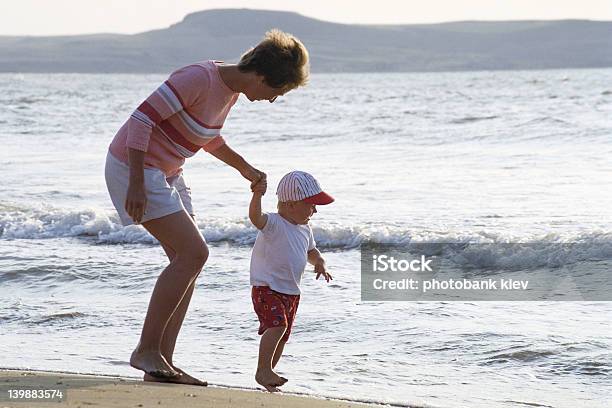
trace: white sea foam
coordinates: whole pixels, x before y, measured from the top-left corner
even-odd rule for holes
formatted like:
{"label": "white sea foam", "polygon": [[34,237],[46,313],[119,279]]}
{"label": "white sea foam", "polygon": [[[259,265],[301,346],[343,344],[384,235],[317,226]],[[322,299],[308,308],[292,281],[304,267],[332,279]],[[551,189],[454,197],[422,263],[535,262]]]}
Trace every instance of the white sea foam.
{"label": "white sea foam", "polygon": [[[482,231],[445,231],[431,232],[384,226],[363,226],[330,224],[313,226],[313,230],[318,246],[322,248],[353,249],[363,244],[380,244],[413,245],[432,244],[437,255],[447,258],[460,267],[515,269],[527,269],[539,267],[557,267],[582,261],[603,260],[612,260],[612,232],[594,231],[576,234],[549,234],[541,236],[520,237]],[[74,210],[48,207],[26,208],[5,205],[0,212],[0,239],[43,239],[69,237],[80,237],[93,240],[98,244],[157,244],[156,240],[141,226],[121,226],[115,213],[99,209],[88,209]],[[253,245],[257,232],[246,217],[237,219],[200,219],[197,224],[208,242],[227,242],[237,245]]]}

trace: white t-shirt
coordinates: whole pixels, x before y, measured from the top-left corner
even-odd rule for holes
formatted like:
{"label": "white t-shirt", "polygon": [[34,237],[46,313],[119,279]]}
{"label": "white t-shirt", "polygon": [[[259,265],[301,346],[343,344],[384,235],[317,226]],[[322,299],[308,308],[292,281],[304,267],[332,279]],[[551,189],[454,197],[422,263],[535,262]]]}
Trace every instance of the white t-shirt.
{"label": "white t-shirt", "polygon": [[254,286],[267,286],[278,292],[293,295],[300,295],[299,285],[307,263],[307,252],[316,247],[311,227],[307,225],[296,225],[286,220],[277,213],[268,213],[266,225],[258,233],[252,252],[250,268],[250,283]]}

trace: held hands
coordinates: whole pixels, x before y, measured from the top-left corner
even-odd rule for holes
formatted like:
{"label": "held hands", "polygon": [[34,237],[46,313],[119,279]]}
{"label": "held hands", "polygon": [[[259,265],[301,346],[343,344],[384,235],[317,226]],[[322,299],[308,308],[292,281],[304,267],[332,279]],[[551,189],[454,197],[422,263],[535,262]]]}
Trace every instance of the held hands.
{"label": "held hands", "polygon": [[267,175],[263,172],[252,167],[242,175],[246,178],[251,182],[250,188],[253,193],[257,193],[263,195],[264,195],[267,189]]}
{"label": "held hands", "polygon": [[251,183],[251,190],[254,194],[258,194],[263,196],[266,193],[267,189],[267,181],[265,175],[263,178],[257,181]]}
{"label": "held hands", "polygon": [[318,280],[321,275],[325,278],[326,282],[328,282],[333,279],[331,275],[326,270],[325,261],[321,259],[314,265],[314,271],[316,274],[316,279]]}
{"label": "held hands", "polygon": [[133,219],[135,223],[139,224],[141,221],[145,212],[147,203],[147,199],[145,191],[144,184],[136,184],[130,183],[128,188],[127,195],[125,203],[125,208],[128,214]]}

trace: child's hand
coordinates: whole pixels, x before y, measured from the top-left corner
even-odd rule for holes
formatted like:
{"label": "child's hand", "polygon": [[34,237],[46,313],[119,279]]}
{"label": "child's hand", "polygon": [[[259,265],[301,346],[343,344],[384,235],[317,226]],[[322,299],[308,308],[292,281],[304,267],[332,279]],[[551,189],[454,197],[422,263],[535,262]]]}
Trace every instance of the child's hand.
{"label": "child's hand", "polygon": [[252,193],[264,195],[266,193],[267,189],[267,181],[265,176],[258,181],[252,184],[251,189]]}
{"label": "child's hand", "polygon": [[322,274],[325,279],[327,283],[328,282],[333,279],[331,275],[326,270],[325,263],[324,261],[320,261],[315,264],[314,269],[314,270],[317,275],[316,276],[317,281]]}

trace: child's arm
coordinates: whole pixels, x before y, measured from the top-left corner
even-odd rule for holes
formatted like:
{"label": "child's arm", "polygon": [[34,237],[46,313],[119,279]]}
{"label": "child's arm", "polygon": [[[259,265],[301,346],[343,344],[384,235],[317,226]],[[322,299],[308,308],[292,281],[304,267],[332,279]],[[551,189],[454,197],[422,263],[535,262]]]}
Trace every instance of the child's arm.
{"label": "child's arm", "polygon": [[265,177],[252,186],[253,195],[250,203],[249,210],[249,217],[254,226],[261,230],[264,228],[267,222],[267,214],[262,214],[261,207],[261,197],[264,195],[267,188],[267,182]]}
{"label": "child's arm", "polygon": [[331,275],[326,270],[325,260],[323,258],[320,252],[316,247],[308,252],[308,262],[315,266],[316,279],[319,279],[320,276],[323,275],[327,282],[333,279]]}

